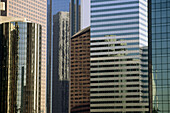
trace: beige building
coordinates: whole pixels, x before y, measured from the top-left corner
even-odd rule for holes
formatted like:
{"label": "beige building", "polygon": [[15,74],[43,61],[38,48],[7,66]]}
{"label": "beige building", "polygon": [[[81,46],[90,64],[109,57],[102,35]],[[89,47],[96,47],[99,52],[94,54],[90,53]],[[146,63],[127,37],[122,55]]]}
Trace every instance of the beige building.
{"label": "beige building", "polygon": [[16,17],[25,18],[29,21],[33,22],[34,23],[40,24],[42,27],[42,44],[41,48],[42,54],[41,62],[42,66],[41,71],[41,113],[45,113],[46,111],[46,33],[47,15],[47,0],[1,0],[1,2],[5,2],[5,11],[1,11],[1,15],[4,16],[9,16]]}
{"label": "beige building", "polygon": [[69,76],[70,68],[69,70],[70,48],[70,39],[69,34],[70,36],[69,29],[69,13],[67,12],[58,12],[57,14],[53,16],[53,55],[52,53],[53,59],[53,67],[52,65],[53,70],[53,74],[52,79],[53,79],[52,84],[52,100],[56,100],[54,101],[52,101],[52,113],[68,113],[69,107]]}

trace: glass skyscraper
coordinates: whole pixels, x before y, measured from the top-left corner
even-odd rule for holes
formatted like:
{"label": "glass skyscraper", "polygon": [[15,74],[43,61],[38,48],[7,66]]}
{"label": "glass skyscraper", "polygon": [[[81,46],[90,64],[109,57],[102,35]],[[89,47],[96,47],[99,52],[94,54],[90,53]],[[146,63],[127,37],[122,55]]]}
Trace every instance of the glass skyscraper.
{"label": "glass skyscraper", "polygon": [[46,42],[47,36],[47,0],[0,0],[1,2],[5,3],[5,11],[1,11],[1,16],[8,16],[12,17],[25,18],[30,21],[34,23],[40,24],[42,27],[42,57],[41,66],[42,64],[41,73],[41,108],[41,112],[46,113],[46,77],[47,79],[46,72],[46,60],[47,60],[46,56],[47,52],[46,54],[47,40]]}
{"label": "glass skyscraper", "polygon": [[145,113],[149,111],[148,78],[148,15],[148,8],[147,10],[148,5],[147,0],[91,0],[91,43],[90,54],[91,60],[90,87],[91,85],[90,93],[91,113]]}
{"label": "glass skyscraper", "polygon": [[150,20],[151,24],[150,22],[151,27],[150,32],[151,33],[150,42],[152,45],[151,47],[150,45],[151,55],[151,60],[152,58],[151,65],[152,71],[151,75],[152,79],[152,98],[151,102],[152,110],[153,113],[170,113],[170,67],[170,0],[151,0],[150,3],[150,15],[151,13]]}
{"label": "glass skyscraper", "polygon": [[81,8],[80,4],[80,0],[71,0],[70,3],[70,12],[69,10],[70,14],[70,35],[72,36],[80,30],[81,28],[80,23],[81,25],[81,10],[80,6]]}
{"label": "glass skyscraper", "polygon": [[19,22],[15,21],[17,22],[7,22],[0,24],[0,112],[3,113],[40,113],[41,111],[41,57],[41,42],[42,36],[41,31],[42,29],[40,25],[32,23],[24,22]]}

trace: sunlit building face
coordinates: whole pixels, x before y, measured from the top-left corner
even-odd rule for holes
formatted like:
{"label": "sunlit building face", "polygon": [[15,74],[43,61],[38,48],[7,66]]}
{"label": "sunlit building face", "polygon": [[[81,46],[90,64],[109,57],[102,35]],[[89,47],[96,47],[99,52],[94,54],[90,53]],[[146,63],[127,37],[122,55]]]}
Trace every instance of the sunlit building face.
{"label": "sunlit building face", "polygon": [[144,113],[149,111],[148,83],[148,57],[147,48],[148,44],[147,19],[147,0],[91,0],[91,20],[90,57],[90,113],[103,113],[107,112],[112,113],[132,113],[137,112]]}

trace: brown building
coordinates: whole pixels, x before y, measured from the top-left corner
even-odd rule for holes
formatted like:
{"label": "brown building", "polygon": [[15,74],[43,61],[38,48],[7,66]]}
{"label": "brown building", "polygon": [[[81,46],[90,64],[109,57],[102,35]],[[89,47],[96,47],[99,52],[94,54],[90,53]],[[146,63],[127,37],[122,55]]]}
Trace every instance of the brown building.
{"label": "brown building", "polygon": [[88,27],[84,29],[75,34],[71,39],[71,68],[70,87],[70,112],[73,113],[81,113],[79,112],[86,113],[90,113],[90,27]]}
{"label": "brown building", "polygon": [[47,0],[0,0],[1,2],[5,2],[5,11],[1,11],[1,15],[4,16],[17,17],[21,18],[25,18],[29,21],[30,21],[34,23],[40,24],[42,27],[42,45],[41,52],[42,50],[41,65],[41,100],[41,113],[45,113],[46,111],[46,34],[47,16]]}

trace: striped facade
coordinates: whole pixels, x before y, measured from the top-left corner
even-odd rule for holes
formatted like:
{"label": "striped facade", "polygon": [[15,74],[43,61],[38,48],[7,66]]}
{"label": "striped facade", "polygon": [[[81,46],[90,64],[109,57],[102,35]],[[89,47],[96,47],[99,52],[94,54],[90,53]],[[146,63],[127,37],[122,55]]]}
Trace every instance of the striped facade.
{"label": "striped facade", "polygon": [[91,63],[91,74],[90,83],[91,88],[90,91],[91,113],[144,113],[149,111],[148,85],[148,53],[147,49],[148,44],[147,11],[147,0],[91,0],[91,47],[90,51]]}
{"label": "striped facade", "polygon": [[71,41],[71,49],[70,66],[71,64],[70,71],[70,90],[69,94],[70,102],[70,113],[90,113],[90,27],[88,27],[84,29],[72,36]]}

